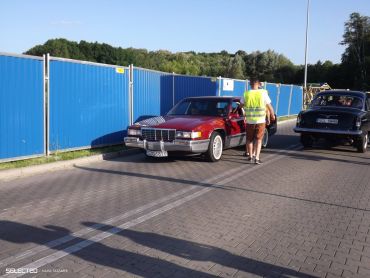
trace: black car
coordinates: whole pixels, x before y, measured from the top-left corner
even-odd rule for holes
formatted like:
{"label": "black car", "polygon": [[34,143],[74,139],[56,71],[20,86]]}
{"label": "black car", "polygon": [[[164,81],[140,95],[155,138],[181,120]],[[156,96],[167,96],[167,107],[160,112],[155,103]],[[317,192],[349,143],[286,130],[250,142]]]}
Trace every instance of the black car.
{"label": "black car", "polygon": [[321,92],[316,95],[310,104],[308,109],[300,112],[297,118],[297,123],[294,131],[301,134],[301,142],[304,147],[312,147],[313,142],[324,137],[330,145],[349,144],[357,148],[358,152],[366,152],[369,138],[370,126],[370,93],[356,91],[334,90]]}

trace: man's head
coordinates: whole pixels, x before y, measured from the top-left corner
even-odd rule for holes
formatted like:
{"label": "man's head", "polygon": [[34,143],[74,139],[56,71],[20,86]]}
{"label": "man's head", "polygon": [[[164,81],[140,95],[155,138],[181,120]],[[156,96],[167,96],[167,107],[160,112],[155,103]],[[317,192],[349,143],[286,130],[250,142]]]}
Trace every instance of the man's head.
{"label": "man's head", "polygon": [[258,89],[260,85],[260,83],[259,79],[255,77],[251,77],[250,80],[250,85],[252,89]]}

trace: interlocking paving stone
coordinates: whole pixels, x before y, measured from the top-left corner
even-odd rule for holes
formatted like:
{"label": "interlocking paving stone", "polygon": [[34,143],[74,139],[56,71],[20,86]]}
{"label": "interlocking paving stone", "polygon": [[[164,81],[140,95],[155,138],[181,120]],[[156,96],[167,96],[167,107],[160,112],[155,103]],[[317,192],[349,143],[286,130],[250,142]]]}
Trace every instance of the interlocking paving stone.
{"label": "interlocking paving stone", "polygon": [[[207,180],[221,173],[241,167],[237,172],[246,174],[215,186],[216,182],[197,184],[192,193],[207,188],[212,188],[204,194],[125,230],[120,230],[96,243],[44,266],[41,269],[68,269],[68,275],[79,277],[249,277],[370,277],[370,176],[370,154],[359,154],[348,147],[327,150],[320,147],[310,150],[297,150],[287,153],[277,153],[281,149],[298,143],[298,137],[291,131],[292,123],[279,127],[279,133],[271,139],[271,147],[262,152],[263,157],[273,155],[279,159],[263,166],[247,165],[242,155],[242,149],[227,150],[222,161],[218,163],[208,163],[197,157],[157,160],[146,160],[142,154],[94,163],[81,167],[0,183],[0,194],[4,197],[0,203],[0,261],[9,257],[88,227],[94,227],[89,234],[74,237],[74,241],[49,248],[29,258],[10,265],[19,268],[33,260],[37,260],[90,237],[119,226],[164,204],[125,219],[118,218],[108,225],[102,223],[106,220]],[[61,273],[42,273],[47,277],[71,277]],[[5,273],[5,266],[0,266],[0,275]]]}

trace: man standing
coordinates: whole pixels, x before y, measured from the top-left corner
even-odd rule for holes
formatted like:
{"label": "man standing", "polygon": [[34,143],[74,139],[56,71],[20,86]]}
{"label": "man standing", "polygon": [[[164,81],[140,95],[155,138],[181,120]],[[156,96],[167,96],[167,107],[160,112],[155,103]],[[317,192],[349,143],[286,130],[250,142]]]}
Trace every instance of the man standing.
{"label": "man standing", "polygon": [[[244,97],[241,98],[241,102],[240,106],[244,107],[246,119],[246,153],[249,154],[247,158],[249,162],[257,164],[261,164],[260,153],[261,151],[262,141],[266,124],[266,111],[267,109],[270,115],[270,118],[273,122],[275,119],[275,114],[273,108],[271,104],[271,100],[268,95],[267,91],[263,89],[259,89],[260,84],[259,80],[255,78],[251,78],[250,83],[252,89],[244,93]],[[253,158],[252,154],[255,154],[255,158]]]}

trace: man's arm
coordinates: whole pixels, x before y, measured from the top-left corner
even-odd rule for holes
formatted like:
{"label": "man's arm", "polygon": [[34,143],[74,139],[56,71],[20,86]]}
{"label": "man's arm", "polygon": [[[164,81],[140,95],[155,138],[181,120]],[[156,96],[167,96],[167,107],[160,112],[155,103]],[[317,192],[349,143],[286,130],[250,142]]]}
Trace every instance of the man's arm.
{"label": "man's arm", "polygon": [[266,107],[270,114],[270,118],[273,122],[275,119],[275,115],[274,110],[271,104],[266,104]]}

